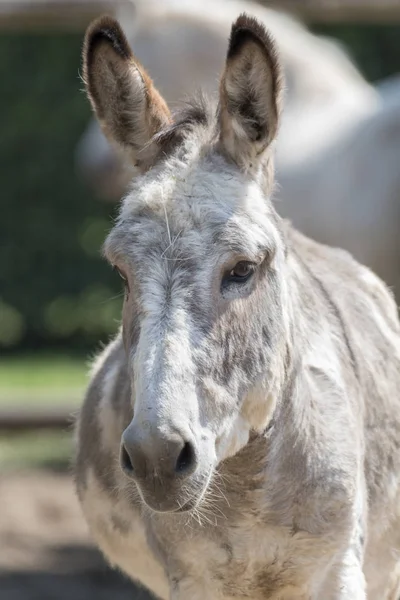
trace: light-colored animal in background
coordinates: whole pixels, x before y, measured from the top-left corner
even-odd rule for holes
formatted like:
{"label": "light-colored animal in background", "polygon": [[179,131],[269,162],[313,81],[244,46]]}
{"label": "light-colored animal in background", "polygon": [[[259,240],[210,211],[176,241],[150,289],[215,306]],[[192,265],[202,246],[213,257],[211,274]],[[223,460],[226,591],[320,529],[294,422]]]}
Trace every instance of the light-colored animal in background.
{"label": "light-colored animal in background", "polygon": [[[337,43],[312,34],[291,17],[253,3],[235,0],[166,0],[162,2],[136,0],[134,13],[133,4],[127,3],[120,8],[119,19],[124,25],[127,36],[138,58],[151,73],[156,85],[173,110],[186,93],[191,94],[199,88],[210,95],[218,90],[218,76],[224,64],[226,50],[225,45],[232,21],[242,10],[247,10],[265,22],[278,40],[285,70],[287,90],[281,134],[277,146],[278,168],[286,173],[292,166],[320,154],[354,124],[372,111],[378,103],[378,96],[371,86],[365,81]],[[130,167],[112,151],[97,123],[93,119],[79,144],[77,155],[78,166],[100,195],[120,199],[132,175]],[[297,201],[292,197],[288,202]]]}
{"label": "light-colored animal in background", "polygon": [[379,274],[399,295],[400,291],[400,132],[400,85],[384,89],[382,105],[371,115],[352,127],[337,143],[312,160],[304,160],[294,168],[288,170],[282,169],[279,174],[280,191],[278,209],[281,215],[292,219],[296,226],[319,241],[332,245],[341,245]]}
{"label": "light-colored animal in background", "polygon": [[76,469],[78,494],[93,535],[109,560],[166,600],[397,600],[400,589],[400,402],[400,331],[396,306],[384,283],[345,252],[322,246],[299,234],[276,214],[271,199],[274,184],[273,150],[282,108],[283,83],[276,45],[259,21],[242,15],[233,26],[220,86],[219,108],[194,102],[173,117],[143,68],[137,63],[117,22],[105,17],[89,27],[84,46],[84,76],[90,101],[103,127],[141,172],[133,181],[104,247],[107,258],[126,282],[122,331],[98,358],[77,427],[78,451]]}

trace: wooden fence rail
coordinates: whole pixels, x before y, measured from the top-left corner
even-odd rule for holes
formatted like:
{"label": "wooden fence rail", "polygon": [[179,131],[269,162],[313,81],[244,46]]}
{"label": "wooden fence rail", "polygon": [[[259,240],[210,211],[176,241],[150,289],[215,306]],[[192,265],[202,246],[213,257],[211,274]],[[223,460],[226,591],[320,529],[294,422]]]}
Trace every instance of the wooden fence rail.
{"label": "wooden fence rail", "polygon": [[118,6],[119,0],[65,0],[0,0],[0,27],[4,30],[34,30],[41,31],[58,29],[63,30],[73,30],[82,31],[92,19],[105,12],[113,13]]}
{"label": "wooden fence rail", "polygon": [[[57,29],[66,30],[83,30],[93,18],[104,12],[113,13],[121,4],[132,7],[132,3],[127,0],[0,0],[0,28],[4,29],[33,30]],[[294,13],[306,21],[321,22],[378,22],[387,23],[400,22],[400,0],[259,0],[262,4]]]}
{"label": "wooden fence rail", "polygon": [[66,430],[71,429],[77,409],[67,405],[66,406],[48,407],[22,407],[18,409],[13,407],[7,408],[2,407],[0,411],[0,433],[16,433],[42,429],[51,430]]}

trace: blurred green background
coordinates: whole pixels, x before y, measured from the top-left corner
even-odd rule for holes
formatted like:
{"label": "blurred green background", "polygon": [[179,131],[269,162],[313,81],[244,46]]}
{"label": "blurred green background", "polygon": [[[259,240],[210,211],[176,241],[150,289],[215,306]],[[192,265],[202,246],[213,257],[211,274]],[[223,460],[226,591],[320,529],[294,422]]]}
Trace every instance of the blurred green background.
{"label": "blurred green background", "polygon": [[30,402],[79,401],[85,383],[86,357],[117,328],[120,303],[120,287],[118,279],[100,257],[100,247],[109,226],[113,207],[99,202],[75,175],[73,161],[75,146],[90,117],[90,108],[84,96],[79,75],[82,35],[56,32],[52,34],[2,34],[0,38],[0,76],[3,83],[0,98],[2,121],[0,141],[1,187],[0,250],[0,401],[4,404]]}
{"label": "blurred green background", "polygon": [[0,231],[1,246],[0,263],[0,344],[4,352],[37,351],[61,348],[84,353],[99,338],[105,337],[115,329],[115,319],[118,314],[118,303],[109,299],[120,290],[113,275],[99,256],[100,245],[109,226],[110,207],[100,204],[74,175],[73,157],[75,146],[90,116],[89,106],[81,90],[83,84],[79,78],[81,36],[56,33],[43,35],[2,35],[0,41],[0,76],[5,85],[0,99],[3,121],[0,143],[0,161],[3,168]]}
{"label": "blurred green background", "polygon": [[[90,109],[82,90],[83,85],[79,76],[82,35],[56,32],[43,34],[29,33],[2,33],[0,40],[0,77],[3,84],[0,99],[2,122],[0,141],[1,188],[0,250],[0,403],[67,400],[79,401],[85,383],[86,359],[117,329],[121,302],[120,280],[101,258],[100,248],[116,208],[96,199],[74,173],[74,149],[90,117]],[[400,63],[400,25],[314,25],[313,31],[341,39],[369,81],[376,81],[398,71]]]}
{"label": "blurred green background", "polygon": [[[120,303],[120,282],[101,258],[100,249],[115,209],[112,205],[100,203],[75,175],[73,161],[75,146],[90,117],[90,109],[82,90],[79,72],[82,35],[58,33],[51,34],[2,34],[0,41],[0,76],[3,83],[0,104],[2,123],[0,143],[0,161],[2,168],[0,236],[0,346],[3,355],[15,356],[22,352],[62,351],[82,355],[94,347],[99,340],[105,340],[117,327]],[[398,71],[400,63],[400,26],[329,26],[314,26],[313,30],[342,40],[369,81],[375,81]]]}

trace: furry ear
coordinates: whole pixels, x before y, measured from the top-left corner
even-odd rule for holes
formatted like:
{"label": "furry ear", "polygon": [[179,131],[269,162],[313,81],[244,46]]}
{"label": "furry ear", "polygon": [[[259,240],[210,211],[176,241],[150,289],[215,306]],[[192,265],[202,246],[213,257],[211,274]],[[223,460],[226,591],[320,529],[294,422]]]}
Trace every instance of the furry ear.
{"label": "furry ear", "polygon": [[83,73],[87,94],[103,130],[107,137],[130,155],[136,165],[144,171],[149,167],[157,151],[157,144],[152,141],[153,137],[170,119],[170,113],[165,102],[156,89],[146,71],[135,58],[119,23],[111,17],[105,16],[94,21],[87,29],[83,50]]}
{"label": "furry ear", "polygon": [[224,149],[238,164],[246,169],[251,167],[264,150],[269,146],[277,134],[283,94],[283,71],[279,61],[275,43],[269,33],[255,18],[242,14],[232,26],[225,68],[220,85],[220,110],[221,142]]}

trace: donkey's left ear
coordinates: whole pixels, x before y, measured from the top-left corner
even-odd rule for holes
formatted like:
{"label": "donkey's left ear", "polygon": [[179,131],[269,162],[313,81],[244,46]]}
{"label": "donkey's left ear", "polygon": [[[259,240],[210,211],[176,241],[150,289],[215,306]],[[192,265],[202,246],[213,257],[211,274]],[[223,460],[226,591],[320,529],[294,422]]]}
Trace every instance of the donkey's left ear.
{"label": "donkey's left ear", "polygon": [[237,20],[232,27],[225,69],[220,83],[220,125],[221,129],[220,140],[223,148],[241,167],[248,169],[258,161],[260,157],[277,135],[283,95],[283,71],[279,61],[275,43],[268,32],[256,19],[243,14]]}

